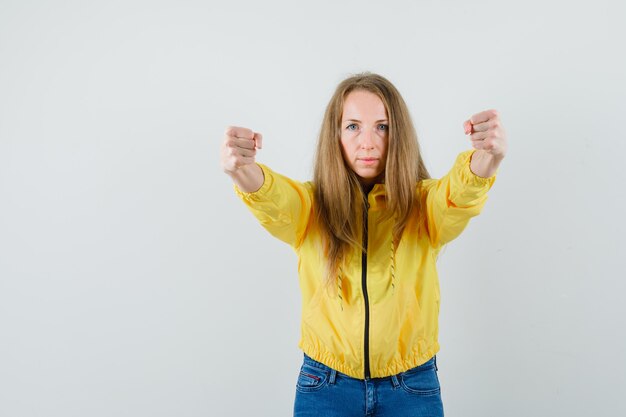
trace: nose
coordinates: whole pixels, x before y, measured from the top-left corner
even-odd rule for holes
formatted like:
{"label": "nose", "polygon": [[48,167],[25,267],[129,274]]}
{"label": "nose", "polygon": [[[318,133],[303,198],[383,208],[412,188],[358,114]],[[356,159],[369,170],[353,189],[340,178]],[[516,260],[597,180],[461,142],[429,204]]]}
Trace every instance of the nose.
{"label": "nose", "polygon": [[361,136],[361,141],[360,145],[362,149],[373,149],[374,147],[374,140],[373,133],[367,129],[364,129],[360,136]]}

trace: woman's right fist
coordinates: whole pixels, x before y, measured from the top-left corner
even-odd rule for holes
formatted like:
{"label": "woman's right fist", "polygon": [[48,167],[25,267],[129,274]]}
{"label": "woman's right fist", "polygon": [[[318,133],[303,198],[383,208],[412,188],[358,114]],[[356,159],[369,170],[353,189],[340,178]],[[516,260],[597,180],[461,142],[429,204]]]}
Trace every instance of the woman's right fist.
{"label": "woman's right fist", "polygon": [[225,131],[225,135],[221,150],[221,163],[223,171],[228,174],[232,174],[242,167],[248,165],[255,163],[256,149],[262,149],[262,135],[246,128],[230,126]]}

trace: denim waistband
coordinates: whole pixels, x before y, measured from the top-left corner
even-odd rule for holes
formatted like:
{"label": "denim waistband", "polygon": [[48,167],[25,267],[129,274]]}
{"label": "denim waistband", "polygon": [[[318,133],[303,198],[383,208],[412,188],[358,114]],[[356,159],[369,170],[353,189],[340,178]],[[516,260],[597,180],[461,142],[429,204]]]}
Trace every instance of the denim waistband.
{"label": "denim waistband", "polygon": [[[311,366],[317,367],[324,370],[333,371],[340,375],[345,377],[354,379],[358,379],[340,372],[322,363],[317,361],[304,353],[304,362]],[[428,369],[431,367],[437,368],[436,359],[436,355],[435,355],[424,363],[408,370],[397,374],[384,377],[372,378],[380,380],[389,379],[396,376],[401,374],[410,370],[419,369]]]}

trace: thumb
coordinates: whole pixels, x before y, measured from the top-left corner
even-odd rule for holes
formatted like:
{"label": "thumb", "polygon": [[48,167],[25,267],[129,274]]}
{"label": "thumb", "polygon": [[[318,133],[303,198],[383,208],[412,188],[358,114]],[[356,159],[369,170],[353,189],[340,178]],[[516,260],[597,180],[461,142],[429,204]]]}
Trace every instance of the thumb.
{"label": "thumb", "polygon": [[473,125],[471,121],[471,119],[467,120],[466,120],[463,125],[464,129],[466,135],[473,133]]}
{"label": "thumb", "polygon": [[254,133],[254,137],[253,138],[255,142],[255,146],[257,149],[261,149],[262,147],[262,134],[258,133]]}

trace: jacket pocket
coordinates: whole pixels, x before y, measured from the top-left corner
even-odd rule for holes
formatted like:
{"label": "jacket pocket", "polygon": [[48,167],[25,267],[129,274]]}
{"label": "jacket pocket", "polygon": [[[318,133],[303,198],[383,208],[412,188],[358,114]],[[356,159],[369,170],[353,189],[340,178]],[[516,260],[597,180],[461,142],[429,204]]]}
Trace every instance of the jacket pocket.
{"label": "jacket pocket", "polygon": [[440,383],[437,375],[437,371],[433,362],[429,361],[427,364],[411,369],[403,373],[399,374],[399,380],[400,384],[405,391],[411,394],[423,396],[436,395],[440,394]]}
{"label": "jacket pocket", "polygon": [[329,371],[312,366],[307,364],[303,364],[300,370],[296,386],[296,389],[301,392],[313,392],[322,389],[327,384],[329,376]]}

